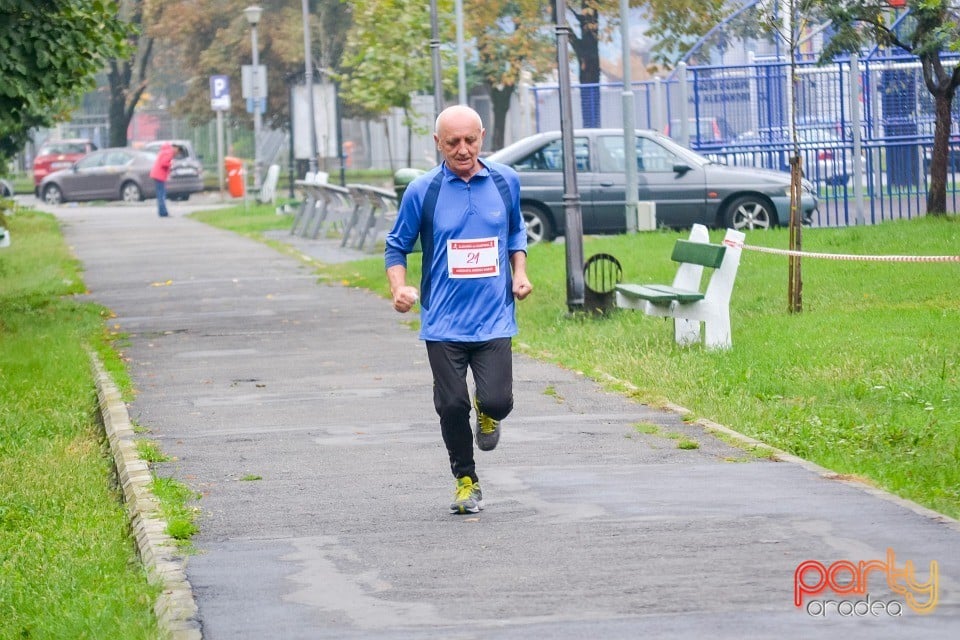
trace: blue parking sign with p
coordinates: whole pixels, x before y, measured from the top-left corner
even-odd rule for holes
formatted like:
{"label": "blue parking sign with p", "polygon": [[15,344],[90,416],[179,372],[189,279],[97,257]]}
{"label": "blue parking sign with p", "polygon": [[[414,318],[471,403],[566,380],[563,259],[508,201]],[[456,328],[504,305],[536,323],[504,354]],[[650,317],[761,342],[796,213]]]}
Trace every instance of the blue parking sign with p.
{"label": "blue parking sign with p", "polygon": [[211,103],[211,108],[216,111],[226,111],[231,108],[231,104],[229,86],[229,76],[225,75],[215,75],[210,77]]}

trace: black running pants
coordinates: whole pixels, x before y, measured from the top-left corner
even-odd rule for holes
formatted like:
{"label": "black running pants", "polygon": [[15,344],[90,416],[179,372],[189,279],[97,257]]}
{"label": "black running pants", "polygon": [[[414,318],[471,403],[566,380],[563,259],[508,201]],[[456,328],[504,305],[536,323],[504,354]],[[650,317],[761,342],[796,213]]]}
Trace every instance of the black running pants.
{"label": "black running pants", "polygon": [[448,452],[453,475],[457,478],[468,476],[477,481],[473,451],[473,438],[470,419],[472,403],[466,380],[467,368],[473,373],[477,400],[482,412],[496,420],[503,420],[513,408],[512,379],[512,338],[499,338],[482,342],[425,342],[434,380],[434,405],[440,420],[442,436]]}

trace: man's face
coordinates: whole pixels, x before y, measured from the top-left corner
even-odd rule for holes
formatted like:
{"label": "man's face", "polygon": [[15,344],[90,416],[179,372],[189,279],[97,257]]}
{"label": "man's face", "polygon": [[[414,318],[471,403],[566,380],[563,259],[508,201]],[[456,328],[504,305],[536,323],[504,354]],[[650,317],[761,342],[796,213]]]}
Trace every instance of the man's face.
{"label": "man's face", "polygon": [[448,167],[453,172],[462,178],[466,180],[479,170],[478,157],[482,146],[485,130],[472,118],[457,114],[453,114],[449,117],[444,119],[434,137]]}

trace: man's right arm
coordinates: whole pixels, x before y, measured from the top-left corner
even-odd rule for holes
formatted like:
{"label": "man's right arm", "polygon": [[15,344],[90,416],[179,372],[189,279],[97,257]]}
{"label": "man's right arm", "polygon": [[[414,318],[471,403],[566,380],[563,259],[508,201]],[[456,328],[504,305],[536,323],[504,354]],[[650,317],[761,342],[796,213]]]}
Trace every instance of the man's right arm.
{"label": "man's right arm", "polygon": [[420,232],[420,220],[422,201],[422,194],[417,189],[416,181],[409,186],[401,199],[396,221],[393,228],[387,235],[384,255],[386,272],[395,310],[402,313],[408,312],[418,300],[419,294],[417,288],[406,284],[406,264],[407,256],[413,249]]}
{"label": "man's right arm", "polygon": [[387,276],[393,299],[393,306],[396,311],[403,313],[408,312],[417,301],[419,296],[418,291],[415,287],[406,285],[405,281],[406,273],[406,268],[402,265],[395,265],[386,269]]}

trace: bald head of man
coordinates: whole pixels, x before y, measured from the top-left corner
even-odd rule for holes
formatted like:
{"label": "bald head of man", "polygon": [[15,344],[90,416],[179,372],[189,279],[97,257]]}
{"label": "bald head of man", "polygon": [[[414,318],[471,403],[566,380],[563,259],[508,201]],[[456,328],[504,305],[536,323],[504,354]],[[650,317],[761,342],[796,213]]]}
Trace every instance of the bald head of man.
{"label": "bald head of man", "polygon": [[479,114],[468,106],[456,105],[444,109],[437,118],[434,139],[448,169],[466,181],[479,171],[481,166],[478,160],[485,132]]}

